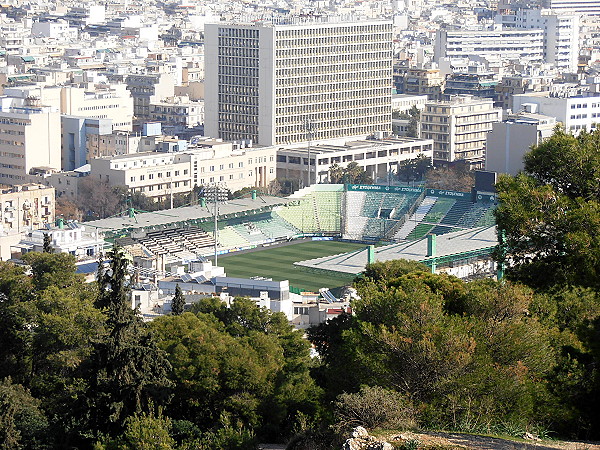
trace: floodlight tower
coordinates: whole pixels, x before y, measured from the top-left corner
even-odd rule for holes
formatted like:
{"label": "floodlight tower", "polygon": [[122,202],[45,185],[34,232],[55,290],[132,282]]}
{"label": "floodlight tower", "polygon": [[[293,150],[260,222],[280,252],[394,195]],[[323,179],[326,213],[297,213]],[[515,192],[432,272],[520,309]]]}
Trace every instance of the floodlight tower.
{"label": "floodlight tower", "polygon": [[215,182],[208,185],[205,191],[205,195],[207,202],[213,202],[214,228],[214,265],[217,266],[218,250],[218,225],[219,203],[228,200],[228,191],[224,183]]}

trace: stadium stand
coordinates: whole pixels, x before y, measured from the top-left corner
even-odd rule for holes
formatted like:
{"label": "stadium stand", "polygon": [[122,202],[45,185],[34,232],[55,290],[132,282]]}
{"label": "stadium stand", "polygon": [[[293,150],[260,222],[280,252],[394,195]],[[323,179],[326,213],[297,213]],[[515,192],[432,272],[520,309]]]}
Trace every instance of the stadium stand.
{"label": "stadium stand", "polygon": [[[417,208],[411,216],[394,235],[394,238],[399,240],[406,239],[417,228],[422,225],[420,222],[424,221],[427,215],[434,205],[436,203],[437,197],[425,197],[421,204]],[[429,229],[432,227],[430,225]]]}
{"label": "stadium stand", "polygon": [[170,229],[150,232],[144,237],[137,241],[154,254],[157,255],[165,255],[169,254],[173,255],[183,253],[187,255],[194,255],[204,253],[214,245],[214,240],[210,235],[200,228],[192,227],[193,228]]}
{"label": "stadium stand", "polygon": [[341,214],[343,191],[343,185],[328,185],[314,185],[303,189],[290,196],[291,199],[296,199],[296,202],[290,204],[276,209],[275,212],[290,225],[302,233],[340,233],[341,227]]}

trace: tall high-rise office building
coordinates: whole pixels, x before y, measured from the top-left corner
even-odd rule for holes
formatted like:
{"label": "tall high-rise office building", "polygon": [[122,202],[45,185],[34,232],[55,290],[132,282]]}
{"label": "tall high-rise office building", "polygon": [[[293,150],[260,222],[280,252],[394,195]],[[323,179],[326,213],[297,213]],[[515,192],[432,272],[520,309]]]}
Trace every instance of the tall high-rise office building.
{"label": "tall high-rise office building", "polygon": [[348,23],[317,22],[294,24],[255,23],[251,24],[206,24],[205,29],[205,134],[227,140],[250,140],[261,145],[284,145],[310,140],[322,140],[364,135],[391,131],[392,53],[392,23],[387,21],[365,21]]}

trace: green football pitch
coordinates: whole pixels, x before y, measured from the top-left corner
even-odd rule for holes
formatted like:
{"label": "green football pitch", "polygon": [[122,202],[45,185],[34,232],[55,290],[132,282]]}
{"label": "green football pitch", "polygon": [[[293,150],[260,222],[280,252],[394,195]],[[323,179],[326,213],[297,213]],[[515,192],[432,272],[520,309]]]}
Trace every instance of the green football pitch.
{"label": "green football pitch", "polygon": [[234,253],[219,256],[218,265],[224,267],[228,276],[246,278],[254,276],[261,276],[271,278],[276,281],[289,280],[291,286],[305,290],[316,291],[321,287],[335,288],[350,284],[354,276],[341,274],[312,272],[307,269],[294,266],[294,262],[358,250],[367,246],[363,244],[332,241],[306,241],[288,245],[241,253]]}

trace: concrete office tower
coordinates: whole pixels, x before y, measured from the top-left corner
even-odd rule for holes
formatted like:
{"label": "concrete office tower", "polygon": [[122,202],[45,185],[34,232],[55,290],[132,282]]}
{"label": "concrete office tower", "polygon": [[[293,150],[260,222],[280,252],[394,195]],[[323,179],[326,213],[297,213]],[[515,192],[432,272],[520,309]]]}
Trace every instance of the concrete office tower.
{"label": "concrete office tower", "polygon": [[421,114],[421,139],[433,139],[434,145],[434,161],[438,163],[451,162],[458,160],[464,160],[468,162],[471,168],[483,168],[484,162],[487,134],[492,128],[492,123],[501,121],[501,109],[493,107],[493,100],[464,95],[466,96],[453,96],[449,102],[431,102],[426,104],[424,110]]}
{"label": "concrete office tower", "polygon": [[41,105],[39,100],[31,97],[27,98],[0,97],[0,184],[21,184],[26,180],[30,170],[35,167],[51,168],[60,171],[61,163],[61,137],[60,114],[57,108]]}
{"label": "concrete office tower", "polygon": [[374,134],[391,130],[392,61],[392,23],[388,21],[366,21],[354,23],[318,22],[280,25],[268,23],[240,24],[206,24],[205,29],[205,135],[228,140],[250,140],[261,145],[285,145],[309,140],[313,141]]}

